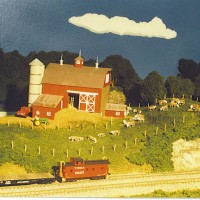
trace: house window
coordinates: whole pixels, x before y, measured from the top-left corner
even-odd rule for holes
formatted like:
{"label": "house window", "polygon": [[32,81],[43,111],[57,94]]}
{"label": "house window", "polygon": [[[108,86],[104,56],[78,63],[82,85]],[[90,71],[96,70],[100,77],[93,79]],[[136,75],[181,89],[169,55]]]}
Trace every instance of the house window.
{"label": "house window", "polygon": [[51,112],[47,112],[47,116],[51,116]]}
{"label": "house window", "polygon": [[105,83],[108,83],[109,81],[109,74],[106,74],[106,78]]}
{"label": "house window", "polygon": [[78,60],[77,59],[76,64],[80,64],[80,60]]}
{"label": "house window", "polygon": [[36,112],[36,115],[40,115],[40,111],[38,109]]}
{"label": "house window", "polygon": [[120,116],[120,112],[116,112],[116,116]]}

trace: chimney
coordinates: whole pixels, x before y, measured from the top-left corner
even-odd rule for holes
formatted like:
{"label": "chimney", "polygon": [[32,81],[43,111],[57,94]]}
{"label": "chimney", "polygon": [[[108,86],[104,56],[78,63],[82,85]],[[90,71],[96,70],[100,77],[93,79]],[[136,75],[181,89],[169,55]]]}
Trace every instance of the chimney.
{"label": "chimney", "polygon": [[63,54],[61,54],[60,65],[63,65]]}
{"label": "chimney", "polygon": [[99,57],[97,57],[95,65],[95,68],[98,68],[99,67],[98,58]]}

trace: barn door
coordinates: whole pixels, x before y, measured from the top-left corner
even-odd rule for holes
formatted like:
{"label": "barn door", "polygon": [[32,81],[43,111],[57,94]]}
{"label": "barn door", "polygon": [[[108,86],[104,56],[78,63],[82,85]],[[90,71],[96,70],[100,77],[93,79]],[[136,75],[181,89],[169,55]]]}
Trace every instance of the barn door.
{"label": "barn door", "polygon": [[82,110],[84,110],[88,112],[95,112],[95,95],[93,94],[80,94],[80,104],[79,108]]}

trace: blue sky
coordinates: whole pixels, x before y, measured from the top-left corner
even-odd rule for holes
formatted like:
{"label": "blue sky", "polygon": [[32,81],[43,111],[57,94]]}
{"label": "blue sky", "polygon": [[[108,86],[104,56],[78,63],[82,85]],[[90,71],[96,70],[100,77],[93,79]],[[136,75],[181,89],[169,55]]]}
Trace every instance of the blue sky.
{"label": "blue sky", "polygon": [[[191,59],[199,63],[200,49],[200,0],[0,0],[0,47],[7,52],[17,49],[21,54],[26,55],[32,51],[53,51],[51,50],[61,51],[65,50],[78,53],[80,48],[85,59],[94,58],[98,57],[100,62],[104,60],[107,56],[118,54],[130,60],[137,73],[141,78],[145,78],[147,74],[154,70],[159,72],[164,77],[177,74],[178,59],[182,58]],[[137,23],[144,22],[149,22],[156,17],[162,20],[163,24],[169,29],[177,33],[176,38],[167,39],[156,37],[152,37],[129,35],[121,35],[110,33],[105,33],[99,34],[69,22],[69,19],[73,17],[80,17],[89,13],[105,15],[108,19],[117,16],[126,18]],[[124,30],[124,26],[116,25]]]}

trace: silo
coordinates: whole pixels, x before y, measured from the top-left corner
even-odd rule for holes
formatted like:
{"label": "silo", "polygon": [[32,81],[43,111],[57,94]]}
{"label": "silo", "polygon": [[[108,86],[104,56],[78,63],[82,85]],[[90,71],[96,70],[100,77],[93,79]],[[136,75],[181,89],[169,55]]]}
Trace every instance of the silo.
{"label": "silo", "polygon": [[29,93],[28,106],[30,107],[33,102],[41,95],[42,89],[42,84],[41,84],[44,73],[45,66],[40,60],[36,58],[29,64],[30,66],[30,71],[29,88]]}

